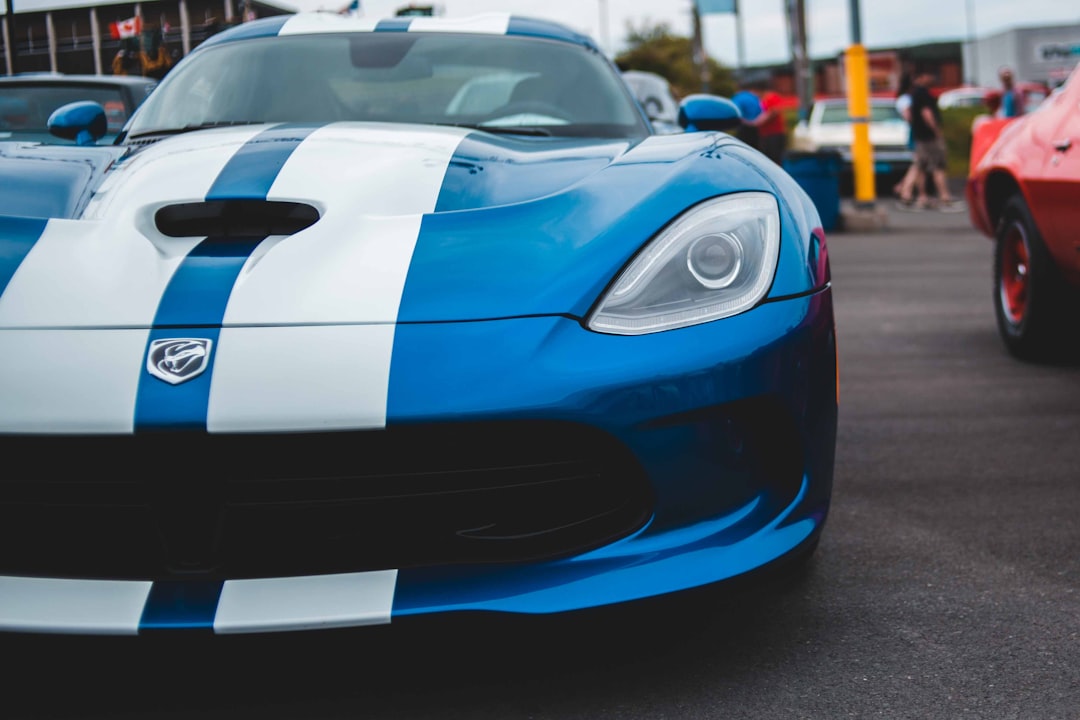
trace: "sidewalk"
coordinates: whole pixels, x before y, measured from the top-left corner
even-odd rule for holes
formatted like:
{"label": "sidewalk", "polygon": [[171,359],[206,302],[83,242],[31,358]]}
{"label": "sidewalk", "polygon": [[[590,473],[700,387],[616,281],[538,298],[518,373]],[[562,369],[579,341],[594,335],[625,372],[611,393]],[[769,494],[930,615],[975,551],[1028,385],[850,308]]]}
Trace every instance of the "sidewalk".
{"label": "sidewalk", "polygon": [[[887,233],[891,231],[920,231],[927,230],[948,231],[952,229],[972,229],[966,201],[962,202],[960,210],[945,211],[934,209],[919,210],[901,209],[898,205],[897,198],[889,194],[874,199],[874,211],[885,214],[884,223],[879,229],[871,231],[844,228],[842,223],[833,233],[861,234],[872,232]],[[954,198],[964,200],[965,178],[950,178],[949,182],[950,190]],[[845,211],[855,208],[853,197],[841,198],[841,218],[845,215]]]}

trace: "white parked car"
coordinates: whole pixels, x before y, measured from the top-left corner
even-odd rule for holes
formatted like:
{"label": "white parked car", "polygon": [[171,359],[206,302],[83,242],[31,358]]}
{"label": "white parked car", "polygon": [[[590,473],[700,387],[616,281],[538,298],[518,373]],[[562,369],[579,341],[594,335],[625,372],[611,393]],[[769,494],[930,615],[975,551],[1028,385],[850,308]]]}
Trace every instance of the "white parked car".
{"label": "white parked car", "polygon": [[645,111],[657,132],[664,134],[681,132],[682,128],[678,124],[679,105],[672,92],[669,82],[663,76],[650,72],[629,70],[623,72],[622,76]]}
{"label": "white parked car", "polygon": [[[807,119],[799,122],[793,130],[791,150],[797,152],[838,152],[843,160],[842,185],[849,184],[852,167],[852,148],[854,133],[846,98],[818,99],[813,105]],[[900,179],[913,161],[913,149],[908,145],[909,126],[896,108],[894,98],[870,98],[869,138],[873,151],[875,177],[887,188]]]}

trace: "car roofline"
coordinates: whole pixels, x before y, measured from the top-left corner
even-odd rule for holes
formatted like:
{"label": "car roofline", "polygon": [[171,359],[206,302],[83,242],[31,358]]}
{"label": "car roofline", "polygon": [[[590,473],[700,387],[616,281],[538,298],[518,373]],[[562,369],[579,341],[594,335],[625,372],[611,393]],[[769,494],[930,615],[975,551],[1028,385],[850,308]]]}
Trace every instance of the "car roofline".
{"label": "car roofline", "polygon": [[[311,30],[310,34],[334,32],[364,34],[375,32],[430,32],[444,34],[451,32],[466,34],[500,34],[505,36],[526,37],[564,42],[580,46],[596,52],[602,52],[592,38],[556,21],[504,13],[487,13],[449,18],[422,16],[416,17],[360,18],[325,12],[304,12],[262,18],[237,25],[209,37],[192,51],[195,52],[203,48],[240,40],[277,36],[288,22],[297,17],[319,16],[323,27]],[[470,23],[475,22],[477,27],[494,17],[505,18],[505,30],[501,32],[470,30]],[[307,31],[288,34],[309,34]]]}

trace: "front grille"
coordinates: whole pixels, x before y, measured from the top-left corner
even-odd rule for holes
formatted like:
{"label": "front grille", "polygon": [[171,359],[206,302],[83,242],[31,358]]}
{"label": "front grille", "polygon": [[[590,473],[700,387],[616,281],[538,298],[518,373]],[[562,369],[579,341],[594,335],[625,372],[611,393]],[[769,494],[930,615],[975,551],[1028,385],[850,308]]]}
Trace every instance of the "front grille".
{"label": "front grille", "polygon": [[513,563],[565,556],[604,544],[640,528],[651,512],[651,496],[642,471],[625,447],[606,433],[573,423],[523,422],[516,423],[407,426],[375,431],[278,435],[140,434],[129,436],[0,436],[0,450],[8,470],[0,480],[0,573],[159,579],[195,574],[209,578],[279,576],[460,563]]}

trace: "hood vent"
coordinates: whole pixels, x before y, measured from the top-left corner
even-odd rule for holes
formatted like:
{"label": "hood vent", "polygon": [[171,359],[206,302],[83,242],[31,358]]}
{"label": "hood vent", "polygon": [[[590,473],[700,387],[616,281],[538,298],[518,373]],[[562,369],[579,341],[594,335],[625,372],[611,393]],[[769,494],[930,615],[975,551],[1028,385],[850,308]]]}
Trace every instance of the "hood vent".
{"label": "hood vent", "polygon": [[155,214],[155,222],[159,232],[170,237],[263,237],[275,235],[292,235],[312,225],[319,220],[319,213],[314,207],[300,203],[257,200],[218,200],[172,205],[160,208]]}

